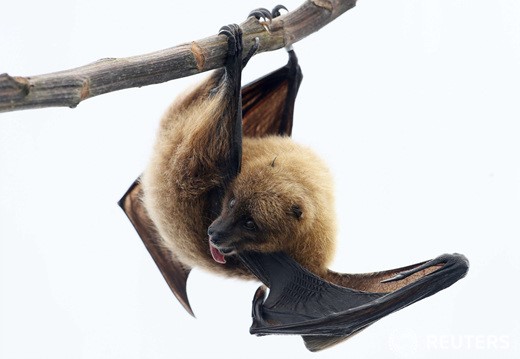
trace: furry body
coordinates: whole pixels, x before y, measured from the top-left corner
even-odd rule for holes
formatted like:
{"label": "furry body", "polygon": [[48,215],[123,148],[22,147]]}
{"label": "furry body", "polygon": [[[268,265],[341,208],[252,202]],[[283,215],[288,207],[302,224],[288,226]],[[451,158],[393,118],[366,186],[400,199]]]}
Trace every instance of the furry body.
{"label": "furry body", "polygon": [[[243,206],[247,207],[259,230],[251,239],[240,244],[237,248],[267,252],[286,251],[305,267],[317,274],[324,273],[334,253],[336,231],[332,180],[329,171],[320,159],[310,150],[297,144],[287,137],[275,136],[256,138],[243,137],[241,169],[237,177],[231,182],[226,182],[228,175],[225,168],[234,144],[230,139],[233,129],[227,126],[227,88],[219,83],[225,80],[223,71],[217,70],[209,79],[174,102],[162,118],[153,156],[142,178],[145,206],[165,245],[177,259],[188,267],[200,266],[218,273],[236,276],[251,276],[238,260],[231,258],[223,265],[215,262],[211,256],[208,241],[208,228],[222,211],[222,202],[228,202],[232,196]],[[301,214],[298,218],[294,214],[294,208],[299,208]]]}

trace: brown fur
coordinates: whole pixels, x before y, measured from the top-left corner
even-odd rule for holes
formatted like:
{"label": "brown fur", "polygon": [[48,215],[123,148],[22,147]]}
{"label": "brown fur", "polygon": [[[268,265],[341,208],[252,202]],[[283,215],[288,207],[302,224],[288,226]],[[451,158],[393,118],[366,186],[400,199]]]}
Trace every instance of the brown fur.
{"label": "brown fur", "polygon": [[[236,246],[240,250],[252,250],[266,252],[285,251],[289,253],[301,264],[315,273],[324,274],[334,254],[336,233],[333,188],[330,174],[326,166],[311,150],[296,143],[288,137],[273,136],[262,138],[245,138],[243,145],[243,160],[241,173],[233,182],[226,195],[222,213],[214,223],[225,221],[235,227],[240,226],[239,217],[255,222],[254,230],[239,230],[240,237],[247,239],[243,244],[238,237]],[[233,208],[229,208],[229,202],[234,199]]]}
{"label": "brown fur", "polygon": [[[222,139],[230,135],[219,119],[224,116],[222,103],[225,91],[218,91],[213,96],[203,95],[213,88],[222,74],[217,72],[209,80],[185,95],[172,104],[162,119],[153,156],[142,178],[145,207],[163,239],[165,245],[182,262],[190,267],[201,266],[209,270],[228,275],[250,276],[249,272],[237,261],[230,258],[225,265],[216,263],[210,255],[207,230],[218,214],[211,212],[212,191],[223,187],[225,174],[219,172],[218,161],[229,152],[228,143]],[[331,177],[324,163],[310,150],[293,142],[290,138],[277,136],[262,138],[243,138],[241,172],[231,184],[225,196],[223,216],[231,198],[236,198],[237,205],[247,209],[257,225],[258,230],[250,241],[240,244],[239,249],[253,249],[266,252],[285,250],[304,266],[318,274],[323,274],[332,258],[335,247],[335,224],[333,191]]]}

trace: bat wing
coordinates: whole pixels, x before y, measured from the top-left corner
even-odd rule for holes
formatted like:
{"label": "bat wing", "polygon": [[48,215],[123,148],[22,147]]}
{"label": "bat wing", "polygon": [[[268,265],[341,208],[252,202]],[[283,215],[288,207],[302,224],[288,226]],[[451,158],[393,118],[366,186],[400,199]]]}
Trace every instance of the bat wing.
{"label": "bat wing", "polygon": [[260,78],[242,88],[242,102],[243,132],[244,136],[253,137],[260,137],[268,135],[285,135],[290,136],[292,131],[294,106],[297,93],[303,77],[297,58],[293,50],[288,51],[289,59],[288,63],[283,67]]}
{"label": "bat wing", "polygon": [[[290,51],[287,65],[243,87],[241,91],[243,104],[242,109],[243,132],[244,136],[257,137],[269,135],[291,135],[294,103],[302,78],[302,74],[294,51]],[[131,186],[119,202],[119,204],[129,218],[172,291],[184,308],[193,316],[193,312],[187,296],[186,285],[191,268],[188,268],[175,257],[168,249],[161,245],[162,241],[153,222],[149,216],[142,202],[142,189],[138,178]]]}
{"label": "bat wing", "polygon": [[187,279],[191,269],[180,262],[175,257],[168,249],[161,245],[161,240],[159,235],[153,222],[150,218],[142,202],[142,189],[138,178],[128,190],[118,203],[130,220],[169,286],[173,293],[189,314],[194,315],[189,302],[187,295],[186,287]]}
{"label": "bat wing", "polygon": [[249,252],[240,254],[240,259],[270,289],[268,297],[264,285],[258,289],[253,300],[253,323],[250,329],[251,334],[261,335],[274,334],[301,334],[309,351],[317,351],[326,348],[350,337],[385,316],[442,290],[448,287],[466,275],[470,262],[461,254],[444,254],[432,260],[405,267],[382,272],[363,274],[342,274],[330,271],[326,274],[327,279],[321,278],[303,268],[285,253],[266,254]]}

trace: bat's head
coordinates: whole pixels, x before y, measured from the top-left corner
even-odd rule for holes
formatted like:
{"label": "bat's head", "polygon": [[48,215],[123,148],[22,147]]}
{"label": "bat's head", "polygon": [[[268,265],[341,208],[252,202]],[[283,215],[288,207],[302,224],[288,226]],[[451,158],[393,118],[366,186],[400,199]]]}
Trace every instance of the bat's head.
{"label": "bat's head", "polygon": [[290,254],[303,265],[309,268],[323,267],[329,263],[333,256],[336,232],[333,192],[328,170],[317,160],[292,142],[285,144],[285,139],[273,139],[269,149],[279,148],[280,155],[256,156],[253,160],[245,156],[240,173],[231,184],[224,198],[221,213],[208,228],[210,248],[214,260],[220,263],[225,263],[225,256],[247,251],[269,253],[283,251]]}
{"label": "bat's head", "polygon": [[208,228],[208,234],[212,256],[217,262],[226,263],[222,256],[235,254],[241,251],[273,252],[282,250],[286,250],[286,245],[294,233],[299,232],[298,227],[303,227],[307,216],[302,202],[294,201],[274,192],[254,191],[250,193],[245,193],[236,190],[236,185],[234,190],[224,199],[222,211],[219,216]]}

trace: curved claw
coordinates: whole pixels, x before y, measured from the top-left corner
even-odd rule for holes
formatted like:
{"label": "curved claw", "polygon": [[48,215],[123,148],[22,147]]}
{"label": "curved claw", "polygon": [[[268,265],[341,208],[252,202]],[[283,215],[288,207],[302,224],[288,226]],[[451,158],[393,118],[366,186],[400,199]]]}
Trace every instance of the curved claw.
{"label": "curved claw", "polygon": [[261,313],[262,308],[261,310],[263,304],[267,297],[267,288],[265,285],[261,285],[256,291],[253,299],[252,314],[252,319],[263,323],[263,319],[262,316],[257,316],[257,313]]}
{"label": "curved claw", "polygon": [[272,22],[271,21],[273,17],[273,16],[270,11],[264,8],[258,8],[253,10],[248,14],[248,18],[250,17],[254,17],[258,20],[262,19],[262,18],[266,21]]}
{"label": "curved claw", "polygon": [[234,56],[241,53],[242,49],[242,31],[239,25],[235,24],[229,24],[231,25],[226,25],[220,28],[218,35],[225,35],[228,39],[228,55]]}
{"label": "curved claw", "polygon": [[283,9],[283,10],[288,11],[288,10],[284,5],[278,4],[280,5],[276,5],[271,12],[273,18],[275,18],[281,15],[280,10]]}
{"label": "curved claw", "polygon": [[259,8],[254,10],[249,13],[248,18],[251,17],[255,17],[257,20],[264,19],[264,21],[260,21],[260,23],[265,29],[265,30],[269,32],[269,27],[271,23],[273,17],[270,11],[264,8]]}
{"label": "curved claw", "polygon": [[254,43],[251,47],[246,55],[242,61],[242,67],[245,67],[251,58],[257,51],[259,47],[259,38],[255,36]]}
{"label": "curved claw", "polygon": [[240,27],[236,24],[231,24],[223,26],[219,29],[219,35],[224,35],[228,37],[236,37],[238,32],[242,32],[241,31]]}

